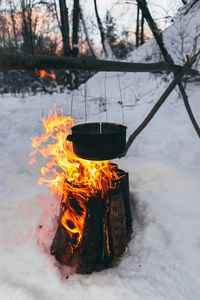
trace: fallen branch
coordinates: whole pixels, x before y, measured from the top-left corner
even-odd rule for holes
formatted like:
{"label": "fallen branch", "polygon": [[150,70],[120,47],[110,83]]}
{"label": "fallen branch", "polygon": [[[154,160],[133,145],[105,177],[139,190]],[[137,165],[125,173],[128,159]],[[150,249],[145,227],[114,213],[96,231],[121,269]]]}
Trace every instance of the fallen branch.
{"label": "fallen branch", "polygon": [[162,95],[156,103],[150,112],[144,120],[139,126],[130,136],[126,144],[126,149],[124,153],[123,152],[123,156],[125,156],[128,150],[135,139],[139,134],[147,125],[151,120],[172,91],[180,81],[182,77],[186,74],[187,70],[192,66],[196,59],[196,57],[193,57],[184,65],[180,73],[176,75],[174,79]]}
{"label": "fallen branch", "polygon": [[[176,65],[164,62],[152,63],[134,63],[122,62],[103,60],[99,60],[82,58],[64,57],[40,55],[41,56],[25,55],[0,54],[0,69],[6,69],[29,70],[39,69],[54,70],[75,70],[92,71],[99,72],[97,71],[116,72],[158,72],[163,71],[174,72],[178,72],[181,70],[181,66]],[[199,75],[199,72],[195,70],[188,70],[187,75]]]}

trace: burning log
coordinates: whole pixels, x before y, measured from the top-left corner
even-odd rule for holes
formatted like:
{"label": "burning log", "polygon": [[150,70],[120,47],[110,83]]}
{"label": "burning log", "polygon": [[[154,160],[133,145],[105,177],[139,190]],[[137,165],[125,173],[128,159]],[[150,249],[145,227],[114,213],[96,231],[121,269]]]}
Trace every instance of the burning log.
{"label": "burning log", "polygon": [[[70,236],[65,228],[61,224],[61,220],[64,212],[63,212],[62,206],[60,215],[58,219],[58,227],[51,246],[51,253],[60,263],[68,265],[77,264],[77,273],[90,273],[95,270],[99,271],[100,270],[112,266],[124,252],[131,235],[132,229],[132,222],[130,210],[129,193],[128,174],[121,170],[117,169],[119,179],[113,183],[113,188],[109,189],[102,199],[100,193],[87,199],[86,206],[86,214],[83,233],[82,240],[78,247],[74,251],[70,245]],[[63,199],[65,196],[65,191],[63,194]]]}
{"label": "burning log", "polygon": [[65,228],[60,224],[58,227],[54,238],[50,249],[52,255],[54,255],[56,259],[60,262],[64,264],[68,264],[68,266],[71,262],[72,257],[71,252],[71,250],[69,244],[69,239],[70,241],[69,235]]}
{"label": "burning log", "polygon": [[105,199],[103,199],[98,196],[94,197],[90,197],[87,202],[87,214],[86,216],[82,243],[80,247],[80,265],[77,270],[80,273],[89,273],[93,271],[96,267],[96,266],[100,265],[102,261],[104,241],[104,233],[103,226],[105,210]]}

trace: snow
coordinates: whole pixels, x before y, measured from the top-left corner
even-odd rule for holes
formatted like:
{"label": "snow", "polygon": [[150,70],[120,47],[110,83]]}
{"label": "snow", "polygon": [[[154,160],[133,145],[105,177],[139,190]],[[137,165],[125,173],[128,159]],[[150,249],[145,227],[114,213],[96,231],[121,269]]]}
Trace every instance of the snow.
{"label": "snow", "polygon": [[[183,65],[187,60],[186,56],[192,56],[196,54],[199,50],[200,46],[200,20],[199,16],[200,4],[199,0],[193,7],[191,3],[196,1],[190,1],[190,5],[188,5],[188,11],[186,15],[184,12],[177,17],[172,26],[170,26],[163,31],[163,39],[165,46],[173,60],[175,64]],[[155,40],[151,39],[146,43],[142,46],[142,52],[140,47],[134,51],[134,55],[130,54],[128,61],[141,62],[156,62],[163,61],[163,58],[159,48]],[[199,57],[193,67],[200,71]]]}
{"label": "snow", "polygon": [[[0,299],[8,300],[83,299],[105,300],[132,299],[137,300],[149,299],[192,300],[200,298],[200,183],[200,142],[190,122],[182,100],[176,90],[171,94],[148,126],[136,139],[125,158],[115,160],[119,167],[129,172],[131,193],[133,199],[131,203],[134,220],[133,227],[134,234],[125,253],[115,267],[88,275],[76,275],[71,267],[61,267],[49,253],[49,248],[56,229],[55,222],[59,207],[59,200],[49,196],[49,189],[44,186],[38,186],[37,182],[40,176],[40,169],[45,159],[38,155],[35,165],[30,165],[28,155],[32,150],[30,137],[41,134],[43,130],[40,119],[43,115],[47,116],[55,100],[58,107],[62,107],[65,114],[70,114],[72,98],[73,100],[73,117],[85,121],[85,89],[87,89],[86,107],[87,111],[87,121],[104,121],[117,122],[122,122],[122,109],[117,73],[107,73],[105,90],[105,73],[98,73],[83,86],[74,92],[73,98],[70,93],[49,95],[26,96],[25,98],[16,98],[10,95],[0,98],[0,192],[0,237],[1,241],[0,254]],[[172,76],[163,75],[119,73],[119,77],[124,109],[125,123],[128,127],[127,137],[137,127],[172,80]],[[199,83],[190,83],[186,87],[192,109],[200,125]],[[131,56],[136,60],[138,55],[145,57],[147,44]],[[108,109],[106,115],[105,103]]]}

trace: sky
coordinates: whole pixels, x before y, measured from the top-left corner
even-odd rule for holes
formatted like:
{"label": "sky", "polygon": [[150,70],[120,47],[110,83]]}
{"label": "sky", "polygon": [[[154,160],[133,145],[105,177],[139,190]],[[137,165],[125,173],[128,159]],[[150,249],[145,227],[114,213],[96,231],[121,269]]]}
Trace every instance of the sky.
{"label": "sky", "polygon": [[[129,42],[135,42],[136,19],[136,0],[97,0],[98,11],[103,24],[105,24],[105,20],[106,12],[109,11],[116,23],[116,30],[120,38],[124,38],[120,35],[124,31],[128,33],[128,37],[127,35]],[[170,19],[166,20],[166,16],[174,16],[179,8],[183,5],[182,0],[176,0],[172,1],[168,0],[147,0],[149,7],[153,17],[157,22],[159,28],[164,29],[170,25]],[[80,0],[80,4],[82,8],[84,17],[86,21],[87,27],[90,37],[97,46],[99,44],[101,50],[100,34],[98,29],[95,15],[94,4],[94,0]],[[55,33],[59,32],[57,22],[50,22],[51,31]],[[66,0],[66,3],[69,9],[70,14],[72,13],[73,5],[73,0]],[[147,24],[146,25],[145,32],[149,38],[152,36]],[[3,4],[6,5],[7,1],[8,0],[4,0]],[[48,25],[46,24],[49,22],[44,23],[41,28],[44,28],[44,24]],[[58,35],[56,38],[58,39]]]}
{"label": "sky", "polygon": [[[130,0],[97,0],[97,4],[99,11],[100,16],[104,16],[107,10],[111,10],[111,13],[118,14],[124,13],[129,11],[131,14],[131,7],[134,9],[136,1]],[[171,0],[149,0],[151,1],[147,1],[149,7],[154,17],[162,17],[166,15],[166,14],[173,15],[176,11],[178,7],[182,6],[182,4],[183,4],[181,0],[169,1]],[[94,13],[94,7],[93,2],[94,1],[90,0],[83,1],[83,0],[79,2],[81,3],[82,2],[82,6],[86,8],[86,10],[92,14]]]}
{"label": "sky", "polygon": [[[117,27],[120,33],[124,29],[131,32],[135,32],[136,22],[136,4],[135,6],[136,1],[128,0],[97,0],[97,3],[99,14],[102,20],[104,19],[107,11],[109,10],[111,14],[116,20]],[[170,25],[170,21],[166,23],[164,18],[168,15],[173,16],[175,15],[179,7],[181,7],[183,4],[181,0],[169,1],[171,0],[159,0],[159,2],[156,0],[149,0],[148,3],[152,15],[159,25],[159,27],[163,29]],[[82,0],[80,2],[85,15],[89,23],[87,24],[92,23],[94,31],[96,24],[93,0],[87,1]]]}

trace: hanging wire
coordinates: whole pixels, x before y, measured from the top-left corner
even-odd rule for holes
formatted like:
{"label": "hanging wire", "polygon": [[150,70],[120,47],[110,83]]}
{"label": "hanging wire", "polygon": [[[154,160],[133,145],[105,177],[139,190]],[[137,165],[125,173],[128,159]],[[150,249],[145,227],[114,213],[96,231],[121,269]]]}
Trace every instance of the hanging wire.
{"label": "hanging wire", "polygon": [[73,106],[74,94],[74,90],[72,91],[71,104],[71,117],[73,117]]}
{"label": "hanging wire", "polygon": [[106,111],[106,123],[108,120],[107,106],[107,100],[106,87],[106,73],[105,71],[104,85],[104,95],[105,99]]}
{"label": "hanging wire", "polygon": [[118,84],[119,86],[120,97],[121,103],[122,117],[123,125],[124,123],[124,115],[123,102],[122,93],[120,81],[119,74],[117,71]]}
{"label": "hanging wire", "polygon": [[85,83],[84,86],[84,93],[85,107],[85,124],[87,121],[87,87]]}

